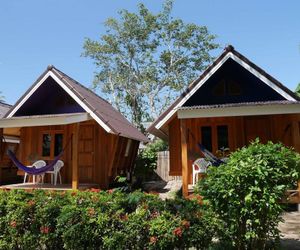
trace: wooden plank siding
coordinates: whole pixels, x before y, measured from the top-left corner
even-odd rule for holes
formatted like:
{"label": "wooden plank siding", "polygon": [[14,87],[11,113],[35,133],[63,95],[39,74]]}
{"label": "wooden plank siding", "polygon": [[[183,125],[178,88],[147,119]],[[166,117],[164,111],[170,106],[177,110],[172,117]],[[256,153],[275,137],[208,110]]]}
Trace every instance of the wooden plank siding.
{"label": "wooden plank siding", "polygon": [[[293,148],[300,153],[300,115],[296,114],[283,114],[281,115],[253,116],[237,117],[200,118],[185,119],[182,129],[189,130],[193,133],[193,137],[189,132],[186,138],[188,165],[187,171],[188,175],[188,184],[192,183],[192,163],[197,157],[201,157],[200,151],[197,147],[197,142],[201,142],[201,126],[210,126],[215,127],[219,125],[228,125],[229,145],[230,151],[233,151],[246,145],[249,143],[248,139],[253,140],[258,136],[262,137],[262,143],[270,140],[274,142],[281,142],[287,146],[295,147]],[[170,175],[184,175],[182,168],[186,166],[181,160],[184,154],[182,151],[183,144],[180,128],[180,121],[176,116],[169,124],[169,136],[170,164]],[[217,149],[216,130],[212,129],[212,144],[213,152],[215,155]]]}
{"label": "wooden plank siding", "polygon": [[[122,172],[124,174],[132,169],[138,150],[139,142],[135,140],[132,141],[127,158],[125,155],[127,144],[130,139],[120,136],[108,133],[94,121],[80,122],[77,147],[78,153],[78,179],[79,183],[89,183],[98,184],[100,188],[107,188],[109,184],[114,177]],[[69,125],[28,127],[20,128],[20,146],[18,152],[18,157],[22,163],[29,165],[31,164],[28,156],[32,154],[37,154],[39,159],[43,159],[50,162],[54,157],[42,157],[42,134],[46,132],[53,132],[58,131],[63,134],[63,145],[65,146],[74,131],[74,124]],[[72,161],[74,157],[72,153],[75,149],[69,144],[62,157],[65,164],[61,171],[63,183],[72,183]],[[46,177],[46,181],[50,181],[49,177]],[[18,174],[24,174],[21,170]]]}

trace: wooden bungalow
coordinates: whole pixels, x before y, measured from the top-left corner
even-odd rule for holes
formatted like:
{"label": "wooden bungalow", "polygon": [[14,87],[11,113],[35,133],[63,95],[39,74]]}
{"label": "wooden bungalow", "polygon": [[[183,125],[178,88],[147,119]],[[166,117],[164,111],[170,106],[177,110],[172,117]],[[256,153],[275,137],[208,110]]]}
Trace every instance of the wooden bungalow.
{"label": "wooden bungalow", "polygon": [[[62,181],[66,186],[74,189],[93,186],[103,188],[107,188],[116,175],[127,174],[131,172],[140,142],[147,141],[146,137],[131,124],[109,103],[76,81],[53,66],[49,66],[46,70],[18,101],[15,105],[11,107],[0,121],[1,134],[11,134],[19,137],[19,147],[15,151],[18,158],[22,163],[30,165],[36,160],[50,161],[65,148],[62,158],[64,165],[61,171]],[[0,156],[5,158],[5,149]],[[17,172],[20,176],[25,173],[21,171]]]}
{"label": "wooden bungalow", "polygon": [[[15,129],[6,129],[5,134],[1,134],[0,137],[0,141],[2,138],[2,142],[0,144],[0,177],[1,183],[11,183],[15,182],[18,178],[17,177],[17,168],[14,166],[5,152],[9,149],[15,152],[18,148],[19,144],[19,134],[17,130]],[[4,117],[6,113],[10,110],[11,106],[11,105],[1,102],[0,103],[0,119]],[[1,129],[1,133],[3,132]]]}
{"label": "wooden bungalow", "polygon": [[[192,181],[192,163],[195,159],[194,152],[199,152],[196,142],[200,142],[215,155],[220,148],[228,148],[232,151],[243,146],[258,137],[263,142],[269,141],[280,142],[293,147],[300,153],[300,99],[290,90],[238,52],[230,45],[224,51],[204,73],[190,85],[184,93],[149,127],[148,132],[169,141],[170,157],[170,175],[182,175],[184,196],[188,194],[188,188]],[[299,184],[294,197],[294,202],[300,202],[299,190]]]}

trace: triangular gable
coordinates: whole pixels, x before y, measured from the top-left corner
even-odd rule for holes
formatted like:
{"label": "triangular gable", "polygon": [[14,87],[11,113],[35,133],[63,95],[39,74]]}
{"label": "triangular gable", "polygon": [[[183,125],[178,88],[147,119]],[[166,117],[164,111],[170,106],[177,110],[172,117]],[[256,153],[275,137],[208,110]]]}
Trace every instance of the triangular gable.
{"label": "triangular gable", "polygon": [[113,133],[112,129],[108,126],[96,115],[94,113],[76,94],[71,88],[67,85],[52,71],[54,67],[51,64],[47,69],[40,77],[29,89],[17,102],[12,108],[5,116],[5,118],[9,118],[14,117],[14,116],[18,111],[39,88],[42,84],[46,83],[49,77],[50,77],[71,97],[75,100],[76,103],[78,103],[82,109],[91,115],[93,119],[95,119],[104,130],[109,133]]}
{"label": "triangular gable", "polygon": [[36,90],[19,108],[14,114],[13,117],[23,116],[27,116],[48,115],[53,114],[57,115],[60,114],[77,113],[86,112],[65,90],[58,84],[56,82],[50,75]]}
{"label": "triangular gable", "polygon": [[[156,119],[149,128],[148,131],[151,132],[154,130],[158,130],[164,126],[171,118],[175,116],[178,109],[186,105],[194,105],[192,98],[197,91],[204,86],[215,74],[222,66],[231,61],[232,61],[257,78],[260,82],[266,85],[260,87],[270,89],[268,96],[270,98],[266,98],[266,101],[277,100],[298,101],[299,99],[295,94],[275,79],[245,57],[236,51],[232,46],[228,46],[220,56],[216,59],[212,65],[208,67],[200,77],[194,81],[180,97],[164,112]],[[250,102],[247,99],[246,102]],[[258,101],[263,101],[259,99]],[[224,101],[220,103],[224,103]]]}
{"label": "triangular gable", "polygon": [[[4,118],[10,118],[26,114],[26,110],[35,103],[39,96],[39,92],[42,93],[48,90],[43,85],[47,83],[50,85],[56,85],[56,87],[52,86],[51,88],[53,92],[58,92],[66,98],[65,102],[61,103],[62,111],[56,108],[55,112],[76,113],[84,111],[90,115],[106,132],[119,135],[128,138],[140,141],[147,141],[148,139],[136,128],[118,111],[109,103],[67,75],[50,65],[47,69],[7,113]],[[36,108],[33,113],[47,113],[47,108],[41,109]],[[49,92],[47,96],[45,102],[51,100],[51,96]],[[56,101],[62,102],[59,97]],[[29,113],[26,115],[35,115]],[[59,102],[56,106],[60,106]]]}
{"label": "triangular gable", "polygon": [[286,101],[287,99],[283,96],[250,72],[234,60],[229,58],[195,93],[181,106],[188,107],[204,105],[217,105],[233,103],[242,103],[280,101]]}

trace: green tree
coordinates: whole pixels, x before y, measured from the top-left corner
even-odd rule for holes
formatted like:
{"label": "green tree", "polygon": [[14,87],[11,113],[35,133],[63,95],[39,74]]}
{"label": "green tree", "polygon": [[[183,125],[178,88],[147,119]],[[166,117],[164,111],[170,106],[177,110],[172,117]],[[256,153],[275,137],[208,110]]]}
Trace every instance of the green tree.
{"label": "green tree", "polygon": [[295,91],[295,92],[300,98],[300,83],[299,83],[296,88]]}
{"label": "green tree", "polygon": [[0,91],[0,102],[4,102],[5,98],[3,94],[2,95],[2,91]]}
{"label": "green tree", "polygon": [[226,229],[224,228],[223,240],[230,243],[237,249],[266,249],[268,242],[279,239],[279,235],[278,224],[281,219],[280,216],[283,211],[283,206],[280,201],[284,198],[286,189],[294,189],[300,176],[300,159],[299,154],[285,147],[281,144],[273,144],[271,141],[266,144],[261,144],[257,140],[249,146],[232,153],[228,163],[217,168],[211,168],[206,179],[198,185],[199,191],[209,203],[210,206],[220,219],[224,221]]}
{"label": "green tree", "polygon": [[107,30],[98,41],[87,38],[84,43],[84,50],[83,55],[92,59],[97,67],[94,80],[94,88],[100,88],[101,92],[108,97],[113,105],[124,114],[136,125],[141,128],[144,121],[151,121],[191,82],[212,60],[210,52],[220,46],[215,43],[215,36],[210,34],[207,27],[185,22],[181,19],[171,17],[173,1],[167,0],[158,14],[154,14],[143,4],[139,4],[137,13],[133,13],[126,10],[119,11],[119,19],[109,18],[105,23]]}

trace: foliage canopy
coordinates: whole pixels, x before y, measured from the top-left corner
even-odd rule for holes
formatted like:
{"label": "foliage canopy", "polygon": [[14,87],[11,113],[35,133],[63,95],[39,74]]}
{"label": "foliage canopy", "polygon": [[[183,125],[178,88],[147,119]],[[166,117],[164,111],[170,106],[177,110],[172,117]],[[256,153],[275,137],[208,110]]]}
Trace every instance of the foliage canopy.
{"label": "foliage canopy", "polygon": [[94,80],[94,88],[100,88],[102,93],[106,95],[114,106],[124,114],[135,124],[142,129],[144,121],[150,121],[157,117],[161,112],[212,60],[210,52],[219,47],[215,42],[215,36],[210,34],[207,27],[185,22],[181,19],[171,17],[173,1],[167,0],[158,14],[153,13],[143,4],[139,4],[137,14],[126,10],[119,11],[119,19],[109,18],[105,23],[106,31],[97,42],[89,38],[85,40],[83,56],[91,58],[97,67]]}

